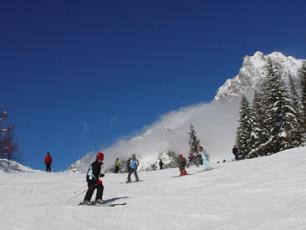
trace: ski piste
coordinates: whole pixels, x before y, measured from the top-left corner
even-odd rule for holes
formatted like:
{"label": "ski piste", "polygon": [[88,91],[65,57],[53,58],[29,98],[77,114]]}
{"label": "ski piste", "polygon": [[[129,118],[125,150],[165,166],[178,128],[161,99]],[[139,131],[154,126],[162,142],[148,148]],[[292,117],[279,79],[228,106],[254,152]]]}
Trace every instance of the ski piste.
{"label": "ski piste", "polygon": [[91,202],[90,204],[86,204],[83,202],[81,202],[77,205],[82,206],[94,206],[98,207],[100,206],[109,207],[122,206],[127,204],[127,202],[117,203],[112,203],[98,204],[95,202]]}

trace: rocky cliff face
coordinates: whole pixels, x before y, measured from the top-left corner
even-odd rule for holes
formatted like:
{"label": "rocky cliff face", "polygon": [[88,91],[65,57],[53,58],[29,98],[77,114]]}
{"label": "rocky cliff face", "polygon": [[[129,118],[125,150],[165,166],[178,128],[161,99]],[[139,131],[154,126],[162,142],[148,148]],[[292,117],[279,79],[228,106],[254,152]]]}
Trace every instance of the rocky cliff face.
{"label": "rocky cliff face", "polygon": [[[249,91],[257,89],[259,85],[263,82],[264,76],[264,67],[266,64],[269,57],[275,62],[279,63],[282,67],[284,72],[290,73],[293,78],[297,78],[298,74],[296,73],[302,64],[302,60],[298,60],[290,56],[286,56],[279,52],[274,52],[268,55],[264,55],[263,53],[258,51],[252,56],[248,56],[244,57],[242,66],[239,71],[238,75],[232,78],[227,80],[224,85],[219,88],[215,97],[215,100],[224,100],[228,99],[233,96],[238,96]],[[288,79],[282,79],[287,83]]]}

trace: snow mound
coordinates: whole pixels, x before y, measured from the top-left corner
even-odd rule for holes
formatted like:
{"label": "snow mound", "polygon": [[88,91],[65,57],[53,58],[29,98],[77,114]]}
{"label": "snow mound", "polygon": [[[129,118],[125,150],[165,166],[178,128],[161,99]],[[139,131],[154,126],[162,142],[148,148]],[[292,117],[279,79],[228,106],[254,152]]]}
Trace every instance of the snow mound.
{"label": "snow mound", "polygon": [[34,172],[36,171],[32,169],[17,162],[13,161],[9,161],[5,159],[0,159],[0,173],[6,172],[10,173],[15,172]]}

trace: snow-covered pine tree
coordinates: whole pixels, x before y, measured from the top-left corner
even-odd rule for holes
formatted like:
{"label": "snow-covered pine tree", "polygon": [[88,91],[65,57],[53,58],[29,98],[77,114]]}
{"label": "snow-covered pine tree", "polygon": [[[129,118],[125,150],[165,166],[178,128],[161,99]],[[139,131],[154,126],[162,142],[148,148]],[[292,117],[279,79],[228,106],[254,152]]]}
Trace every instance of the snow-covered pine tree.
{"label": "snow-covered pine tree", "polygon": [[302,121],[304,133],[306,130],[306,61],[304,61],[301,68],[299,72],[299,75],[301,87],[301,99],[302,119],[301,117]]}
{"label": "snow-covered pine tree", "polygon": [[196,133],[196,132],[193,125],[191,123],[190,128],[190,130],[188,134],[189,134],[189,143],[190,151],[189,153],[194,155],[198,153],[198,146],[200,142],[201,141],[197,138]]}
{"label": "snow-covered pine tree", "polygon": [[269,154],[272,154],[291,147],[290,133],[294,127],[293,123],[295,116],[294,117],[295,112],[292,107],[290,98],[285,86],[282,80],[282,72],[281,67],[278,63],[273,63],[271,59],[268,59],[266,67],[266,80],[264,84],[265,92],[267,92],[266,99],[267,103],[266,118],[268,126],[268,134],[269,140],[262,145]]}
{"label": "snow-covered pine tree", "polygon": [[252,133],[252,126],[251,109],[248,101],[244,94],[242,97],[240,109],[240,118],[236,136],[236,146],[238,147],[239,151],[239,158],[242,159],[249,157],[252,147],[251,139]]}
{"label": "snow-covered pine tree", "polygon": [[9,160],[13,159],[16,160],[20,160],[20,154],[17,150],[17,144],[15,140],[14,139],[14,126],[12,125],[5,125],[5,121],[7,120],[8,116],[8,115],[7,111],[4,111],[4,110],[0,112],[0,158],[4,158]]}
{"label": "snow-covered pine tree", "polygon": [[292,147],[297,147],[302,145],[303,141],[303,133],[304,131],[302,121],[302,117],[301,104],[298,92],[296,88],[296,85],[294,81],[290,75],[289,76],[289,86],[292,103],[293,110],[295,111],[295,114],[291,114],[295,116],[295,118],[293,118],[293,125],[296,126],[292,129],[290,134],[291,142]]}
{"label": "snow-covered pine tree", "polygon": [[265,120],[265,106],[264,99],[265,99],[263,94],[257,91],[254,92],[253,104],[251,112],[252,122],[251,146],[251,151],[247,157],[251,158],[264,155],[264,153],[260,148],[261,144],[267,141],[267,130],[264,128],[266,127]]}

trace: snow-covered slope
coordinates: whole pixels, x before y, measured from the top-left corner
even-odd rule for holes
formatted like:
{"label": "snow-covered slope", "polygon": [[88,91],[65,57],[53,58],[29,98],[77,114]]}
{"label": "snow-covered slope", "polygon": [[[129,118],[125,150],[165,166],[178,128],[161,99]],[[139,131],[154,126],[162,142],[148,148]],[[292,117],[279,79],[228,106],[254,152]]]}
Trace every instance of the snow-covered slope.
{"label": "snow-covered slope", "polygon": [[34,172],[34,170],[17,162],[13,161],[9,161],[5,159],[0,159],[0,173],[3,172]]}
{"label": "snow-covered slope", "polygon": [[120,230],[124,229],[143,230],[151,229],[166,230],[192,230],[198,229],[221,230],[286,230],[290,229],[299,230],[304,230],[306,225],[306,148],[298,148],[265,157],[248,160],[218,164],[215,169],[205,172],[200,168],[186,169],[192,176],[178,177],[178,169],[162,170],[138,173],[143,182],[137,183],[125,184],[126,174],[107,174],[104,178],[104,200],[116,202],[127,202],[126,206],[108,207],[99,207],[77,206],[78,202],[83,199],[83,194],[77,195],[86,189],[85,175],[68,173],[44,173],[0,174],[0,223],[1,229],[10,230],[56,230],[63,229],[67,230],[84,229],[88,230],[105,229]]}
{"label": "snow-covered slope", "polygon": [[[135,152],[141,164],[140,168],[145,169],[155,162],[159,154],[171,150],[180,153],[186,154],[188,150],[188,135],[190,123],[194,125],[202,144],[206,146],[211,155],[214,160],[226,158],[232,158],[231,153],[231,149],[234,142],[234,136],[236,128],[236,122],[238,115],[239,104],[234,101],[224,104],[220,102],[213,102],[209,104],[203,104],[181,109],[177,111],[173,111],[163,116],[155,123],[150,126],[139,135],[133,138],[121,140],[111,147],[104,150],[105,156],[105,167],[111,167],[116,157],[126,158]],[[74,168],[81,172],[85,172],[88,168],[88,161],[94,160],[95,154],[88,154],[82,159],[73,164],[70,168]]]}
{"label": "snow-covered slope", "polygon": [[[232,79],[226,81],[224,85],[220,87],[213,102],[200,104],[180,109],[169,113],[160,117],[158,121],[147,127],[136,136],[129,139],[124,139],[116,143],[112,146],[103,150],[106,154],[105,165],[110,167],[116,157],[126,158],[133,153],[137,154],[141,161],[141,168],[145,169],[155,162],[159,153],[165,152],[169,149],[186,155],[188,151],[188,132],[190,124],[194,125],[198,136],[209,152],[213,160],[231,159],[231,151],[234,141],[237,124],[240,100],[242,93],[251,95],[254,90],[262,83],[264,67],[269,57],[280,64],[285,72],[289,72],[293,78],[297,78],[297,72],[301,65],[303,60],[297,60],[292,57],[287,57],[279,52],[275,52],[265,56],[262,52],[257,52],[252,56],[246,56],[243,61],[239,74]],[[71,166],[74,170],[85,172],[88,167],[88,162],[94,159],[94,152],[81,159]]]}

